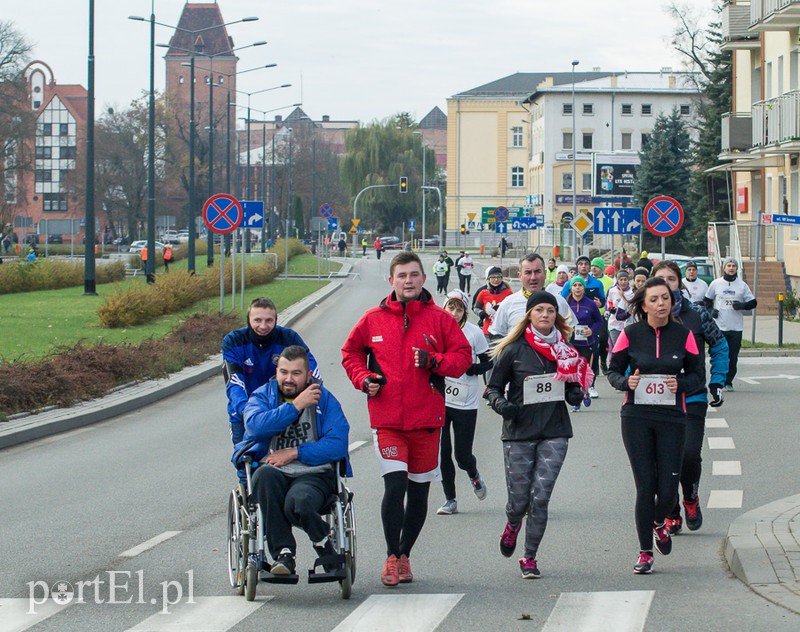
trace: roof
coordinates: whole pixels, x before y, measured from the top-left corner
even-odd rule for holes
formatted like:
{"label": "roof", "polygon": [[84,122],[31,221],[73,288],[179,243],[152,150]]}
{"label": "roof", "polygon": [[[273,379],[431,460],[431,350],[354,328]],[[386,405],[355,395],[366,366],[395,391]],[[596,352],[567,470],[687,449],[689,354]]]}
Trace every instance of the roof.
{"label": "roof", "polygon": [[67,84],[63,85],[55,84],[49,84],[47,87],[47,100],[42,105],[38,111],[41,111],[51,103],[53,98],[57,96],[78,122],[85,122],[87,118],[88,96],[88,92],[83,86],[74,84]]}
{"label": "roof", "polygon": [[[184,6],[177,28],[170,40],[168,55],[174,55],[178,56],[187,55],[186,50],[193,51],[203,55],[220,55],[226,52],[232,52],[233,40],[228,36],[218,4],[214,3],[186,3]],[[220,27],[197,32],[215,26]]]}
{"label": "roof", "polygon": [[307,114],[303,111],[301,107],[296,107],[284,120],[284,125],[307,125],[316,127],[316,125]]}
{"label": "roof", "polygon": [[418,127],[422,129],[447,129],[447,117],[438,106],[435,106],[427,115],[420,120]]}
{"label": "roof", "polygon": [[[466,91],[456,94],[452,98],[457,99],[475,97],[508,99],[525,98],[531,95],[543,81],[551,77],[554,85],[571,84],[573,80],[573,72],[556,73],[548,72],[538,72],[536,73],[516,73]],[[574,72],[574,80],[577,82],[596,79],[609,76],[615,73],[605,72]]]}

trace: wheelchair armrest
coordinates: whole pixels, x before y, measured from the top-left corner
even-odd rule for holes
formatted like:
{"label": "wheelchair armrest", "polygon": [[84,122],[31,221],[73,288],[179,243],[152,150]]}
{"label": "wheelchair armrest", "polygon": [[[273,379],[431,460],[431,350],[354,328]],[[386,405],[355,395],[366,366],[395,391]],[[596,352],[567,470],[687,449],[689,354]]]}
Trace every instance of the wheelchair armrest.
{"label": "wheelchair armrest", "polygon": [[340,477],[347,477],[347,458],[343,458],[337,461],[337,472]]}

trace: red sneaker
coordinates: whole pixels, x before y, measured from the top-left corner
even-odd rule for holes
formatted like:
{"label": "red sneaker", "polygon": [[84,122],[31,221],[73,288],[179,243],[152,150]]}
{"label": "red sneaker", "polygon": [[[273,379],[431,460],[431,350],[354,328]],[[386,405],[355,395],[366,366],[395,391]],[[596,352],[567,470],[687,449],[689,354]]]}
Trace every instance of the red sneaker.
{"label": "red sneaker", "polygon": [[395,587],[400,581],[398,574],[398,558],[394,555],[390,555],[385,562],[382,572],[381,580],[383,584],[388,587]]}
{"label": "red sneaker", "polygon": [[413,581],[413,574],[411,570],[409,558],[403,553],[398,560],[397,567],[397,572],[400,583],[409,583]]}

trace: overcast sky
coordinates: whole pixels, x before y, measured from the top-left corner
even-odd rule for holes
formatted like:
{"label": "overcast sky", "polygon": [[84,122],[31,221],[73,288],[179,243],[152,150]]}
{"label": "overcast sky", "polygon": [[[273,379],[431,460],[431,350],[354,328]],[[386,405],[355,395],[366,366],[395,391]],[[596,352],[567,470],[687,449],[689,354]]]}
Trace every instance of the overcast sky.
{"label": "overcast sky", "polygon": [[[561,0],[406,0],[397,3],[378,0],[299,0],[276,2],[261,0],[219,0],[221,11],[226,22],[255,14],[261,21],[228,27],[236,46],[266,39],[270,45],[240,51],[239,70],[275,62],[279,67],[241,75],[238,88],[249,91],[290,82],[294,87],[254,96],[252,106],[264,110],[302,101],[304,109],[314,120],[327,113],[334,119],[372,121],[406,110],[419,119],[436,105],[446,112],[447,97],[517,72],[569,72],[573,58],[581,61],[578,70],[657,71],[667,65],[679,70],[682,60],[668,45],[673,26],[661,0]],[[95,0],[96,107],[124,107],[148,87],[149,24],[127,20],[129,15],[150,16],[151,0]],[[87,84],[88,0],[7,0],[1,19],[11,20],[34,44],[34,57],[52,66],[57,82]],[[155,0],[155,20],[174,25],[178,21],[185,0]],[[163,50],[156,49],[156,89],[164,86]],[[156,41],[167,43],[172,30],[157,26]],[[711,0],[694,0],[696,5],[711,6]]]}

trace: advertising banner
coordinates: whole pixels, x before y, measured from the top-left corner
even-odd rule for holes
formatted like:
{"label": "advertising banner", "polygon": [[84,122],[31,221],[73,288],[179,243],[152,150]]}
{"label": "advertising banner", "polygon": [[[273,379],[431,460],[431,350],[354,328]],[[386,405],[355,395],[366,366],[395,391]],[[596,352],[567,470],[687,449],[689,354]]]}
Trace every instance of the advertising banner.
{"label": "advertising banner", "polygon": [[593,160],[593,195],[598,196],[613,196],[617,195],[628,196],[633,195],[633,186],[636,176],[636,171],[640,161],[638,154],[625,153],[627,154],[595,154]]}

